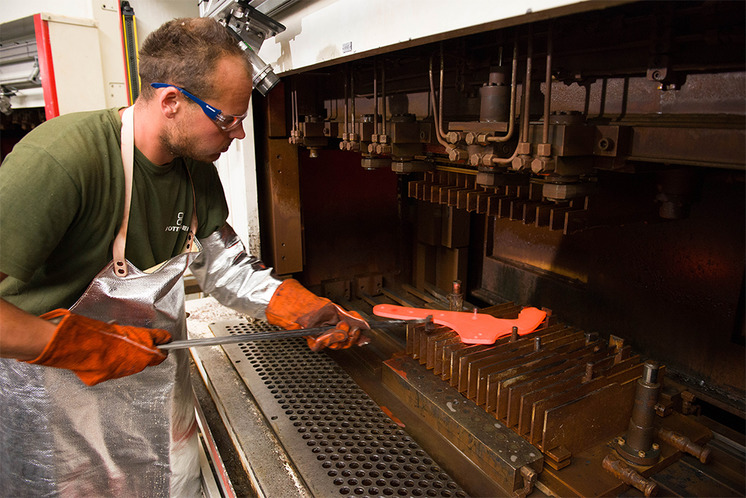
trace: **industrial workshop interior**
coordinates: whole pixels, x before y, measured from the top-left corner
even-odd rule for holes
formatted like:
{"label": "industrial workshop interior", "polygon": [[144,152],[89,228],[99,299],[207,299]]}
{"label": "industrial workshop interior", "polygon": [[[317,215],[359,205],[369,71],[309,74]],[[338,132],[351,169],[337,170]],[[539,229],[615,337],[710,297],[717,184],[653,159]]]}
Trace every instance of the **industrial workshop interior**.
{"label": "industrial workshop interior", "polygon": [[[180,16],[213,16],[235,35],[254,67],[254,88],[246,135],[216,162],[231,209],[230,221],[249,249],[282,278],[293,277],[311,290],[375,323],[366,346],[313,353],[301,337],[239,342],[190,349],[202,448],[203,494],[209,497],[254,496],[370,497],[635,496],[725,497],[746,495],[744,420],[746,416],[745,326],[746,4],[742,1],[406,0],[33,1],[5,4],[0,15],[0,127],[3,158],[23,135],[44,121],[68,112],[130,105],[138,95],[136,46],[163,21]],[[190,337],[247,336],[274,328],[224,307],[185,278]]]}

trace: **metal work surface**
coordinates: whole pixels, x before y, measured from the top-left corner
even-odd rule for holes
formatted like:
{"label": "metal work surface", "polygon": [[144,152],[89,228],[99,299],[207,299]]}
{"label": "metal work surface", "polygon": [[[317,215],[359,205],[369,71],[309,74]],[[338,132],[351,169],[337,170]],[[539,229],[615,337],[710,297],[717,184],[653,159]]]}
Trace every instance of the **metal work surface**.
{"label": "metal work surface", "polygon": [[[401,427],[394,423],[352,379],[324,353],[313,353],[301,338],[223,346],[226,353],[272,427],[305,484],[314,496],[405,496],[458,497],[467,495]],[[245,334],[268,329],[269,325],[236,320],[213,323],[210,327],[215,335]]]}

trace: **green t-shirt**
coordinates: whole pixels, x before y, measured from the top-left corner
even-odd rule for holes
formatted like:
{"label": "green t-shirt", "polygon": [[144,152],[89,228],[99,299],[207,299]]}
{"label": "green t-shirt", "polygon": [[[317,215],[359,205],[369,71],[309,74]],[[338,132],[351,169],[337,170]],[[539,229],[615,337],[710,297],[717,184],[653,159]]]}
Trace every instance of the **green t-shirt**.
{"label": "green t-shirt", "polygon": [[[36,128],[17,144],[0,167],[0,272],[9,275],[0,285],[0,297],[33,314],[40,314],[61,307],[68,308],[75,302],[99,271],[112,260],[112,245],[121,224],[124,200],[124,181],[120,147],[121,121],[117,109],[63,115],[48,121]],[[199,225],[196,237],[204,238],[224,224],[229,211],[215,165],[179,158],[164,166],[156,166],[136,149],[133,180],[133,190],[125,257],[137,267],[145,270],[180,253],[184,246],[192,214],[193,200],[188,171],[193,179]]]}

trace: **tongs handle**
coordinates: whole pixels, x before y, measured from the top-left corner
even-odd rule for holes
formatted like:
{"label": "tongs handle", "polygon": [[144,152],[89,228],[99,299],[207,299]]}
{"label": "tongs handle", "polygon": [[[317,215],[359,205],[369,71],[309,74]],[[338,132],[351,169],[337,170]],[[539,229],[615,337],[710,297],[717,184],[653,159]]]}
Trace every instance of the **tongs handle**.
{"label": "tongs handle", "polygon": [[[291,330],[279,330],[234,334],[225,336],[173,341],[168,343],[158,345],[157,347],[162,350],[167,350],[184,349],[194,347],[209,346],[240,343],[262,340],[282,339],[289,338],[313,336],[317,336],[329,331],[335,329],[335,325],[322,327]],[[386,328],[408,324],[412,324],[412,320],[388,320],[384,321],[376,321],[368,322],[370,328]]]}

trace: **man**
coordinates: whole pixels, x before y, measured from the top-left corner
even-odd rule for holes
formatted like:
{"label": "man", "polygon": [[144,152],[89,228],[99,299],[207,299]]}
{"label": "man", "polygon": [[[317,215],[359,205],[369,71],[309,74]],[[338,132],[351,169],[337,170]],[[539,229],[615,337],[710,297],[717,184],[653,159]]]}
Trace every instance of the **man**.
{"label": "man", "polygon": [[246,117],[251,93],[251,66],[228,31],[214,20],[201,18],[171,20],[146,38],[140,54],[141,94],[133,107],[67,115],[46,122],[22,139],[0,168],[0,366],[0,489],[9,496],[46,495],[194,496],[199,492],[193,400],[188,377],[188,358],[184,350],[165,355],[156,345],[185,337],[182,274],[189,265],[204,290],[231,307],[289,329],[334,325],[333,331],[308,342],[312,349],[348,347],[358,343],[364,320],[309,292],[294,280],[278,281],[259,260],[247,254],[227,222],[227,205],[213,162],[237,139],[245,138],[242,121]]}

